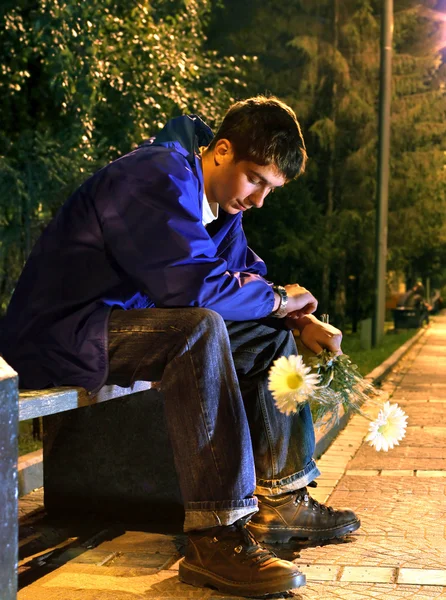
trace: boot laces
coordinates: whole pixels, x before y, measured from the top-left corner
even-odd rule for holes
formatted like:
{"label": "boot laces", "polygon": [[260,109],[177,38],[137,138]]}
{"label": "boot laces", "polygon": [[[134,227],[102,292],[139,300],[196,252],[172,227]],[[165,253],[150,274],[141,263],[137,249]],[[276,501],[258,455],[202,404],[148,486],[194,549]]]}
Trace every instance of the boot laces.
{"label": "boot laces", "polygon": [[276,556],[273,552],[262,547],[257,541],[250,531],[246,527],[246,521],[241,519],[234,524],[235,527],[239,533],[241,538],[242,544],[233,549],[237,553],[239,553],[243,550],[245,550],[246,559],[242,559],[243,562],[247,560],[253,560],[255,564],[263,564],[272,558],[276,558]]}
{"label": "boot laces", "polygon": [[330,514],[334,514],[335,510],[330,506],[321,503],[312,498],[308,493],[307,488],[302,488],[295,494],[294,504],[298,504],[302,499],[306,506],[311,506],[314,510],[318,510],[322,513],[326,511]]}

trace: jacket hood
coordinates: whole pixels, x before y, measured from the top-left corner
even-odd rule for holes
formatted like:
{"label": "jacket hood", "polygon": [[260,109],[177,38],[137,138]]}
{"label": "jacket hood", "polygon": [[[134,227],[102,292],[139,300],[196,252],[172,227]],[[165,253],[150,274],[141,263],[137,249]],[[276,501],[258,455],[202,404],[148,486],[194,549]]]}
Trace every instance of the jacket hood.
{"label": "jacket hood", "polygon": [[189,163],[194,165],[195,155],[199,153],[200,146],[207,146],[211,141],[213,137],[211,129],[197,115],[185,115],[170,120],[155,138],[153,145],[162,145],[168,147],[172,146],[179,150],[178,144],[184,150],[181,153],[185,155]]}

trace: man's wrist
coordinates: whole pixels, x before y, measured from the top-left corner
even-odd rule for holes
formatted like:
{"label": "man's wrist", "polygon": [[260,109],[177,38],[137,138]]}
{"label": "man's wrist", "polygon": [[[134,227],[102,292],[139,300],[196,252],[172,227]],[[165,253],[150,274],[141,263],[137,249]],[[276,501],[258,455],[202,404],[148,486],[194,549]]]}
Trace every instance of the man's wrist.
{"label": "man's wrist", "polygon": [[304,315],[295,321],[295,328],[301,333],[308,324],[318,322],[318,320],[315,316],[311,315]]}
{"label": "man's wrist", "polygon": [[287,309],[288,297],[285,287],[273,285],[273,289],[275,296],[279,297],[279,301],[278,306],[275,300],[273,312],[269,315],[276,318],[283,318],[287,315],[288,311]]}

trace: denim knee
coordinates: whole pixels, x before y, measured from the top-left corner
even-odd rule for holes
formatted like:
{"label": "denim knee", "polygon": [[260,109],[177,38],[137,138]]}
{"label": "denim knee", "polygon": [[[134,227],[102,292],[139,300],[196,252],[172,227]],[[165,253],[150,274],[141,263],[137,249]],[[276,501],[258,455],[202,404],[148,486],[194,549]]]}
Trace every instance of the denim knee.
{"label": "denim knee", "polygon": [[195,352],[200,352],[209,354],[214,354],[216,350],[220,353],[230,352],[229,338],[224,320],[219,314],[212,310],[200,307],[196,308],[186,309],[182,311],[180,317],[172,327],[179,335],[178,342],[172,350],[174,355],[181,354],[185,351],[189,351],[193,348]]}
{"label": "denim knee", "polygon": [[213,310],[201,307],[198,307],[190,310],[190,321],[191,325],[195,327],[199,326],[205,329],[214,330],[226,330],[225,322],[221,315],[214,311]]}
{"label": "denim knee", "polygon": [[216,337],[221,339],[222,337],[227,338],[227,332],[224,320],[219,314],[212,310],[202,307],[191,309],[188,314],[187,319],[180,328],[187,337],[204,336],[211,338]]}

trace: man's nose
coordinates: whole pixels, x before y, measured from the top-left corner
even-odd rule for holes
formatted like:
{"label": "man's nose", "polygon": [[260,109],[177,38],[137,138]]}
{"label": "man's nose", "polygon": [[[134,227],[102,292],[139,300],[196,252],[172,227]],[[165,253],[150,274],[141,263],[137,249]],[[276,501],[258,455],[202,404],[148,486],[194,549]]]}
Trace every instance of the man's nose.
{"label": "man's nose", "polygon": [[255,208],[260,208],[264,205],[264,200],[268,194],[269,193],[269,189],[263,189],[257,191],[249,196],[249,200],[252,206],[257,207]]}

